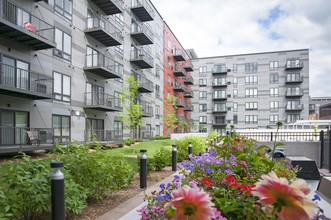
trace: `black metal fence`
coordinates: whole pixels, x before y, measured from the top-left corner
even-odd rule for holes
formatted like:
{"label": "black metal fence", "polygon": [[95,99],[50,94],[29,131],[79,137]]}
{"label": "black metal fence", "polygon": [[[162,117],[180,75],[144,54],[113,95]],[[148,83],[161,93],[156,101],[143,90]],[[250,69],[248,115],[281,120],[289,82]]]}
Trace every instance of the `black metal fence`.
{"label": "black metal fence", "polygon": [[327,169],[331,172],[331,135],[331,131],[325,131],[327,132],[321,131],[320,136],[321,144],[320,155],[320,168]]}
{"label": "black metal fence", "polygon": [[123,138],[123,136],[122,132],[120,132],[112,130],[85,130],[85,141],[88,142],[94,141],[105,142],[111,142],[118,143],[122,142]]}

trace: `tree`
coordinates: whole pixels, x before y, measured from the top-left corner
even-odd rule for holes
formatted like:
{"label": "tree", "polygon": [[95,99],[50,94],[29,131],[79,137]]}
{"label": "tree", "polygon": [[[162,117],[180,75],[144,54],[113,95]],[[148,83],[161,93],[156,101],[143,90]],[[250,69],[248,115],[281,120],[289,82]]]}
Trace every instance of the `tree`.
{"label": "tree", "polygon": [[176,108],[175,104],[177,100],[177,97],[171,95],[167,97],[167,103],[168,107],[170,104],[172,107],[173,108],[169,110],[169,108],[167,111],[164,118],[164,123],[166,126],[171,128],[172,131],[178,127],[178,122],[179,120],[177,116],[177,106]]}
{"label": "tree", "polygon": [[123,123],[124,126],[129,128],[130,130],[130,136],[133,138],[137,137],[138,128],[142,125],[142,115],[143,117],[142,106],[139,104],[137,104],[137,99],[138,89],[140,82],[135,80],[133,76],[129,76],[125,79],[128,85],[127,89],[125,86],[122,90],[122,95],[121,97],[123,105],[124,110],[120,115],[120,119]]}

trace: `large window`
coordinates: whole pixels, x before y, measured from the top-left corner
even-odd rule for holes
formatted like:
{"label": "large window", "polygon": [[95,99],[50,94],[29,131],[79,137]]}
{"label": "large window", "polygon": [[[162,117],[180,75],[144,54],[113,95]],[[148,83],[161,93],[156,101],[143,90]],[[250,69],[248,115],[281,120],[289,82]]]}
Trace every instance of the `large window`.
{"label": "large window", "polygon": [[[29,90],[30,88],[29,82],[30,80],[30,74],[29,70],[30,66],[29,63],[11,58],[10,57],[2,56],[2,60],[1,71],[2,72],[0,81],[1,83],[11,87],[15,87],[17,88]],[[46,91],[43,92],[46,93]]]}
{"label": "large window", "polygon": [[199,112],[206,112],[207,110],[207,104],[199,104]]}
{"label": "large window", "polygon": [[199,75],[206,75],[207,73],[207,67],[206,66],[202,66],[200,67],[199,68]]}
{"label": "large window", "polygon": [[238,78],[237,77],[233,77],[233,85],[237,86],[238,82]]}
{"label": "large window", "polygon": [[300,110],[301,108],[300,100],[289,100],[291,101],[287,101],[286,108],[288,110]]}
{"label": "large window", "polygon": [[53,115],[52,118],[52,126],[54,130],[54,142],[57,143],[68,143],[70,140],[70,117],[68,116],[57,115]]}
{"label": "large window", "polygon": [[206,124],[207,122],[207,116],[200,116],[199,119],[199,123],[202,124]]}
{"label": "large window", "polygon": [[238,111],[238,104],[239,103],[235,102],[233,104],[233,111],[236,112]]}
{"label": "large window", "polygon": [[222,111],[226,111],[226,104],[224,103],[214,103],[214,106],[213,111],[216,112]]}
{"label": "large window", "polygon": [[215,78],[213,84],[214,85],[226,85],[226,78],[224,77],[220,78]]}
{"label": "large window", "polygon": [[205,78],[201,78],[203,79],[199,79],[199,86],[202,87],[207,85],[207,79]]}
{"label": "large window", "polygon": [[160,106],[159,105],[155,105],[155,118],[159,119],[161,115]]}
{"label": "large window", "polygon": [[161,68],[157,63],[155,66],[155,74],[156,78],[159,78],[160,79],[161,72]]}
{"label": "large window", "polygon": [[269,108],[270,106],[270,110],[275,111],[273,110],[278,110],[279,108],[279,102],[277,101],[270,101]]}
{"label": "large window", "polygon": [[279,82],[279,77],[278,73],[270,73],[269,78],[269,83],[272,84],[278,84]]}
{"label": "large window", "polygon": [[269,93],[271,97],[275,97],[279,96],[279,89],[277,88],[270,88],[270,93]]}
{"label": "large window", "polygon": [[245,84],[248,85],[254,85],[258,84],[258,76],[256,75],[249,75],[251,76],[246,76],[245,79]]}
{"label": "large window", "polygon": [[248,124],[257,124],[258,122],[258,116],[256,115],[246,115],[245,118],[245,123]]}
{"label": "large window", "polygon": [[245,110],[257,110],[258,108],[258,102],[246,102],[245,105]]}
{"label": "large window", "polygon": [[269,70],[278,70],[279,66],[278,68],[278,61],[270,61],[269,64]]}
{"label": "large window", "polygon": [[224,90],[215,90],[213,96],[213,98],[217,98],[215,99],[220,98],[227,98],[226,95],[226,91]]}
{"label": "large window", "polygon": [[235,89],[233,91],[233,98],[238,98],[238,91],[239,90]]}
{"label": "large window", "polygon": [[55,11],[70,20],[72,19],[72,0],[55,0],[55,5],[54,3],[55,9]]}
{"label": "large window", "polygon": [[55,36],[56,48],[54,51],[54,55],[69,60],[71,59],[71,36],[68,34],[56,28],[55,29]]}
{"label": "large window", "polygon": [[122,136],[123,134],[123,126],[121,121],[114,121],[114,133],[115,137]]}
{"label": "large window", "polygon": [[289,73],[288,75],[287,73],[286,80],[288,82],[296,82],[300,80],[302,80],[302,78],[300,74],[301,73]]}
{"label": "large window", "polygon": [[297,121],[298,120],[300,120],[300,114],[288,114],[287,117],[287,123],[293,123]]}
{"label": "large window", "polygon": [[114,91],[116,92],[114,92],[115,100],[115,107],[119,107],[122,108],[123,107],[122,104],[122,93]]}
{"label": "large window", "polygon": [[206,100],[207,98],[207,91],[200,91],[199,94],[199,100]]}
{"label": "large window", "polygon": [[269,118],[269,123],[272,124],[276,124],[279,120],[279,115],[270,115]]}
{"label": "large window", "polygon": [[53,73],[54,79],[54,91],[55,99],[58,100],[69,102],[70,102],[71,98],[71,77],[57,72],[55,72]]}
{"label": "large window", "polygon": [[252,97],[250,98],[255,97],[253,98],[257,97],[257,89],[253,88],[249,88],[251,89],[246,89],[245,92],[245,97]]}
{"label": "large window", "polygon": [[156,136],[160,136],[160,125],[155,125],[155,134]]}
{"label": "large window", "polygon": [[258,62],[253,62],[251,63],[245,63],[245,72],[256,72],[258,68],[257,63]]}
{"label": "large window", "polygon": [[237,64],[233,64],[233,67],[232,72],[237,73],[238,69]]}
{"label": "large window", "polygon": [[155,94],[156,98],[160,98],[160,86],[156,84],[155,87]]}
{"label": "large window", "polygon": [[300,95],[301,94],[300,87],[288,87],[287,90],[287,95]]}

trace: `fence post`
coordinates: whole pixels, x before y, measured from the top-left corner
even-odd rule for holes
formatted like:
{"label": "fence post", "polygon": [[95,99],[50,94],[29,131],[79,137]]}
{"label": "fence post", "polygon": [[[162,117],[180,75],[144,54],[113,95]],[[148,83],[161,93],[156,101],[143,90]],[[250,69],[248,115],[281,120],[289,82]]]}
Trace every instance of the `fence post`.
{"label": "fence post", "polygon": [[141,153],[140,160],[140,189],[146,189],[147,187],[147,150],[143,149],[141,149],[140,152]]}
{"label": "fence post", "polygon": [[64,220],[65,218],[65,207],[64,186],[64,175],[61,170],[64,166],[63,162],[52,162],[51,161],[50,166],[52,170],[51,175],[51,204],[52,216],[52,220]]}
{"label": "fence post", "polygon": [[177,171],[177,149],[176,145],[172,145],[172,171]]}
{"label": "fence post", "polygon": [[273,132],[271,132],[271,140],[270,140],[272,143],[273,139]]}
{"label": "fence post", "polygon": [[329,173],[331,173],[331,130],[329,130],[329,150],[328,154],[329,152],[328,159],[328,165]]}
{"label": "fence post", "polygon": [[320,132],[320,165],[319,163],[320,167],[321,168],[323,167],[323,163],[324,147],[324,132],[322,129]]}

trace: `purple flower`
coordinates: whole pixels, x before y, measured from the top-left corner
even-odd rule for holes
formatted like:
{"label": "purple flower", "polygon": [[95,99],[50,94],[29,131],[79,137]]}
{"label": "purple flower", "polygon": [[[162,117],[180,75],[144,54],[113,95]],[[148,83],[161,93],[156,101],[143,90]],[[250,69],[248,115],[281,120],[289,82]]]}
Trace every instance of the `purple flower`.
{"label": "purple flower", "polygon": [[167,184],[167,188],[171,187],[172,185],[173,184],[169,183]]}
{"label": "purple flower", "polygon": [[180,180],[181,177],[179,175],[175,175],[174,178],[176,180]]}
{"label": "purple flower", "polygon": [[165,187],[165,185],[166,184],[162,183],[158,186],[162,189],[166,188]]}
{"label": "purple flower", "polygon": [[318,200],[316,201],[321,201],[321,199],[319,195],[317,194],[315,194],[312,200],[314,201]]}
{"label": "purple flower", "polygon": [[228,174],[233,174],[233,171],[231,169],[227,169],[224,171]]}
{"label": "purple flower", "polygon": [[160,202],[164,200],[163,196],[162,195],[158,195],[157,198],[158,202]]}

